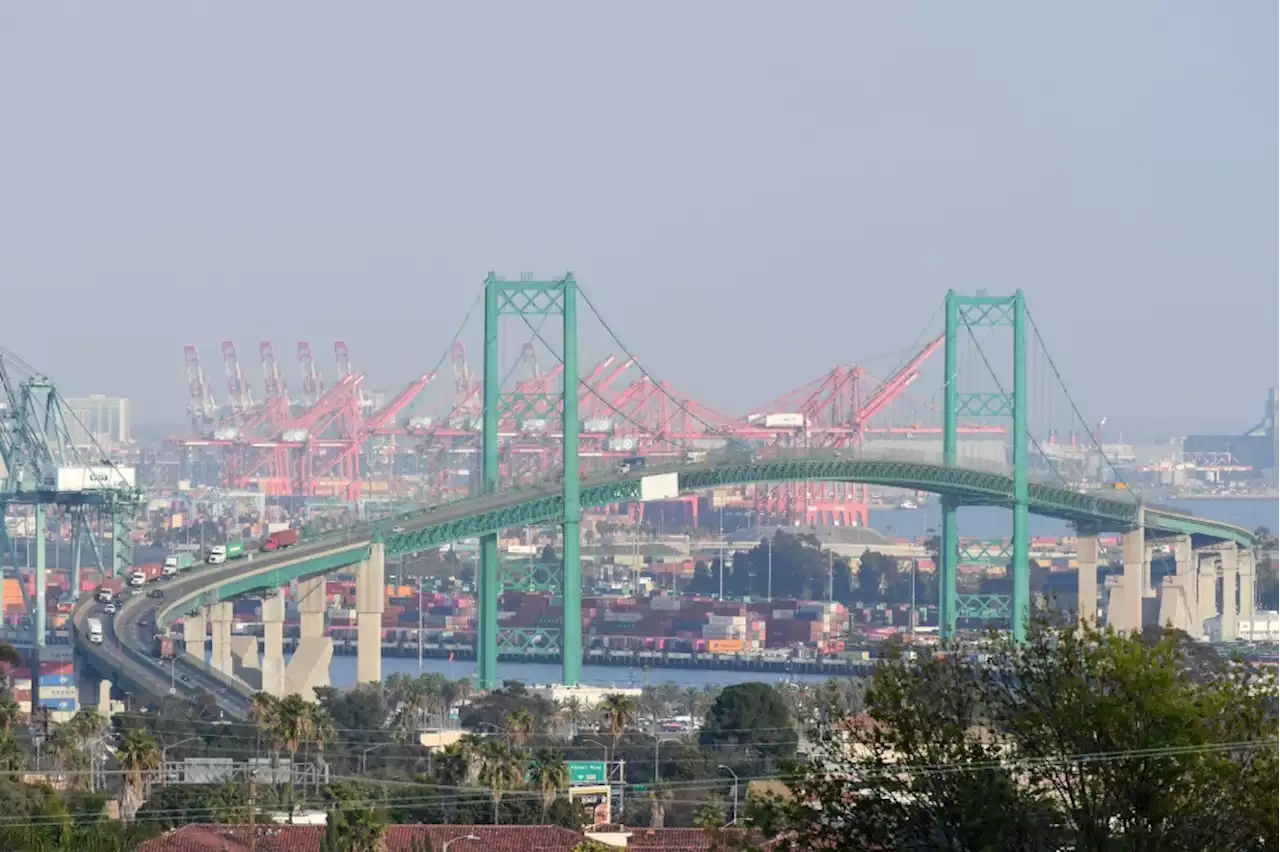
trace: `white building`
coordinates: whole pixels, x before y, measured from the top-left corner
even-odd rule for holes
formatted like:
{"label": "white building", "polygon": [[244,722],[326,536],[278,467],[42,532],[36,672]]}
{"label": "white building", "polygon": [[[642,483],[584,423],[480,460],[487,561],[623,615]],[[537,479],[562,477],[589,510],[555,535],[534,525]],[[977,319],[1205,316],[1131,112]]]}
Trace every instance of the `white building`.
{"label": "white building", "polygon": [[[1260,610],[1254,612],[1254,619],[1237,618],[1237,639],[1241,641],[1264,642],[1280,642],[1280,612]],[[1212,642],[1221,642],[1221,628],[1220,615],[1205,620],[1204,627],[1208,640]]]}

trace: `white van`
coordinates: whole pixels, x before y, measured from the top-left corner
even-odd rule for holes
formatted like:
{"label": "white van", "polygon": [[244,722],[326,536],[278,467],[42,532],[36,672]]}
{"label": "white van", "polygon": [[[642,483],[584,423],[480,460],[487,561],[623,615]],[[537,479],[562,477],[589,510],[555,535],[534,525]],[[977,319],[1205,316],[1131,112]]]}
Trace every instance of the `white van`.
{"label": "white van", "polygon": [[130,586],[136,588],[140,588],[146,584],[146,574],[141,571],[135,571],[131,573],[128,581]]}
{"label": "white van", "polygon": [[210,548],[207,559],[207,563],[211,565],[225,563],[227,560],[227,553],[225,545],[217,545]]}

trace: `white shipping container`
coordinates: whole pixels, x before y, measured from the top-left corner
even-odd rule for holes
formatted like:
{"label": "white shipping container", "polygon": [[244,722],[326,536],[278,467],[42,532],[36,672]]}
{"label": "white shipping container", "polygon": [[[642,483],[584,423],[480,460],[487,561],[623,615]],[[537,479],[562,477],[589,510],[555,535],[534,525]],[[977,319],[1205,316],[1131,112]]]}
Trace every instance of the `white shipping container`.
{"label": "white shipping container", "polygon": [[306,442],[309,436],[308,430],[304,429],[287,429],[282,432],[281,436],[283,441],[291,443],[301,443]]}
{"label": "white shipping container", "polygon": [[707,624],[712,625],[746,625],[746,617],[739,615],[734,616],[718,615],[707,615]]}
{"label": "white shipping container", "polygon": [[72,492],[92,491],[117,488],[127,488],[131,489],[136,487],[136,473],[133,467],[68,467],[58,468],[55,487],[57,491]]}
{"label": "white shipping container", "polygon": [[236,427],[222,427],[215,430],[213,436],[215,440],[224,441],[231,441],[237,439],[240,430]]}
{"label": "white shipping container", "polygon": [[629,436],[622,437],[611,437],[608,442],[608,447],[610,451],[619,452],[626,452],[633,451],[636,447],[636,438]]}
{"label": "white shipping container", "polygon": [[62,686],[42,685],[39,690],[39,701],[44,702],[53,700],[72,699],[78,699],[78,688],[74,685]]}
{"label": "white shipping container", "polygon": [[611,432],[613,428],[612,420],[605,418],[598,418],[584,421],[583,426],[583,431],[590,433],[604,433]]}
{"label": "white shipping container", "polygon": [[802,428],[805,424],[805,416],[801,413],[774,413],[772,414],[766,414],[764,418],[764,424],[766,428]]}
{"label": "white shipping container", "polygon": [[651,609],[662,611],[680,611],[680,599],[663,595],[652,597],[650,603]]}
{"label": "white shipping container", "polygon": [[541,433],[546,431],[548,427],[548,421],[545,419],[525,419],[522,424],[523,431],[530,433]]}

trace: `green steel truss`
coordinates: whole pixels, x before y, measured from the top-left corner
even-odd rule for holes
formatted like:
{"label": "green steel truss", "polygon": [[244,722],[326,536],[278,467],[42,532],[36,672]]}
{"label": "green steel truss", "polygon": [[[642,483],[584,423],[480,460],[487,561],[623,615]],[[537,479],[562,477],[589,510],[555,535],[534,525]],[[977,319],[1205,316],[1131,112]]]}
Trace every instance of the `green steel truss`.
{"label": "green steel truss", "polygon": [[[577,284],[571,273],[556,281],[505,281],[491,273],[485,281],[482,458],[482,493],[487,496],[500,493],[499,427],[503,417],[560,416],[562,435],[562,472],[560,493],[533,501],[532,512],[548,512],[563,525],[561,583],[565,592],[560,645],[562,649],[563,683],[573,685],[580,680],[582,657],[580,534],[581,513],[578,440],[580,428],[578,386],[579,376],[577,346]],[[521,317],[534,329],[529,317],[560,317],[562,322],[562,351],[557,355],[563,367],[560,393],[503,392],[500,383],[499,346],[503,316]],[[501,584],[497,544],[497,531],[520,522],[493,527],[480,533],[479,618],[477,649],[477,680],[482,689],[496,688],[499,646],[524,634],[499,631],[498,608]]]}
{"label": "green steel truss", "polygon": [[549,592],[556,596],[560,593],[560,582],[561,564],[551,563],[520,561],[508,561],[503,563],[500,569],[502,588],[505,591],[538,592]]}
{"label": "green steel truss", "polygon": [[957,613],[957,618],[988,620],[1008,620],[1011,616],[1011,597],[1006,595],[960,594],[957,597],[958,608]]}
{"label": "green steel truss", "polygon": [[[512,489],[498,495],[470,499],[428,510],[419,510],[322,536],[311,543],[270,558],[267,566],[250,563],[232,578],[211,579],[210,586],[166,604],[157,616],[159,626],[206,605],[288,585],[293,580],[340,570],[368,559],[373,535],[381,535],[387,557],[441,547],[455,541],[523,526],[558,523],[563,517],[564,495],[550,487]],[[816,451],[799,457],[745,462],[714,459],[703,465],[676,466],[583,481],[580,504],[587,507],[639,500],[642,475],[679,471],[679,489],[684,492],[722,486],[794,480],[845,481],[929,491],[952,499],[959,505],[1011,505],[1013,478],[992,472],[917,462],[842,458],[829,451]],[[1083,494],[1068,489],[1032,483],[1029,488],[1029,508],[1036,514],[1091,525],[1101,532],[1134,529],[1140,516],[1137,502]],[[1190,534],[1217,541],[1232,541],[1247,548],[1253,545],[1252,532],[1240,526],[1150,506],[1140,515],[1146,528],[1153,533]],[[405,527],[400,533],[380,532],[392,526]]]}
{"label": "green steel truss", "polygon": [[[1011,568],[1013,592],[1009,612],[1012,635],[1018,641],[1024,639],[1029,613],[1029,551],[1028,520],[1035,498],[1028,477],[1026,424],[1027,410],[1025,323],[1025,303],[1021,290],[1009,297],[963,296],[949,290],[945,298],[943,449],[944,463],[950,470],[958,470],[958,422],[961,417],[1009,416],[1012,420],[1011,436],[1013,461],[1013,477],[1005,478],[1007,503],[1013,510]],[[966,393],[959,390],[958,345],[962,325],[966,329],[986,327],[1012,327],[1013,344],[1012,390],[1008,392],[1000,381],[1001,393]],[[954,637],[961,608],[957,587],[960,552],[956,510],[965,503],[962,495],[947,492],[942,495],[942,519],[940,563],[940,631],[944,639]],[[1044,495],[1055,501],[1063,499],[1057,495]],[[966,602],[966,613],[974,608]],[[984,605],[979,610],[991,611]]]}
{"label": "green steel truss", "polygon": [[962,564],[998,565],[1007,565],[1011,555],[1011,548],[1006,540],[970,540],[962,542],[959,552],[959,559]]}

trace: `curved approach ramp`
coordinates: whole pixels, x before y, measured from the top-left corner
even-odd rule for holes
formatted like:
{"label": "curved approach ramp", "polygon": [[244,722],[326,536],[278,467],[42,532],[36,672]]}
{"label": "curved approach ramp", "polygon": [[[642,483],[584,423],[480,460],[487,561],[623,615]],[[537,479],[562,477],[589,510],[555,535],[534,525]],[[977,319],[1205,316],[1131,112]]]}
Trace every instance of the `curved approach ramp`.
{"label": "curved approach ramp", "polygon": [[[238,707],[250,688],[231,678],[184,662],[163,665],[150,654],[148,631],[162,630],[174,620],[207,605],[280,588],[295,580],[328,573],[365,561],[375,538],[383,542],[387,556],[412,553],[516,526],[548,524],[563,520],[563,499],[558,482],[551,482],[422,509],[320,536],[268,557],[256,554],[248,561],[200,569],[165,583],[161,602],[138,595],[128,601],[114,619],[118,627],[103,645],[91,646],[77,629],[77,644],[105,671],[151,694],[192,693],[197,685]],[[968,466],[946,466],[933,461],[853,451],[801,451],[758,458],[749,453],[727,454],[699,463],[645,468],[584,479],[580,490],[583,507],[639,500],[644,477],[675,473],[681,493],[722,486],[783,481],[843,481],[912,489],[954,497],[967,506],[1007,506],[1012,504],[1013,480],[1010,471]],[[1253,534],[1244,528],[1142,503],[1126,491],[1110,497],[1083,493],[1064,486],[1033,481],[1030,485],[1030,512],[1106,531],[1121,532],[1143,526],[1151,536],[1189,534],[1202,541],[1227,541],[1252,546]],[[78,607],[75,618],[78,629],[92,603]],[[182,668],[188,680],[174,676]]]}

